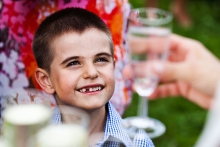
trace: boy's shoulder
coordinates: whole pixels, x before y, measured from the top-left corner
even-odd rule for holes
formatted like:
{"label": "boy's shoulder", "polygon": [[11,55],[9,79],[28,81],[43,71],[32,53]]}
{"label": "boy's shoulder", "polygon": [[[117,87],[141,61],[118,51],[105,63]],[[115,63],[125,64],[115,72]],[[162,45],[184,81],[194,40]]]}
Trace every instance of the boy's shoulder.
{"label": "boy's shoulder", "polygon": [[131,140],[127,134],[123,129],[121,125],[122,119],[121,117],[114,107],[111,103],[112,102],[109,102],[106,104],[107,116],[104,132],[104,137],[101,144],[105,146],[108,144],[108,146],[111,146],[115,144],[116,143],[124,144],[126,146],[130,146],[130,144],[132,144]]}
{"label": "boy's shoulder", "polygon": [[[133,141],[132,143],[132,141],[126,132],[123,128],[121,124],[122,124],[122,119],[121,117],[114,107],[109,101],[106,105],[108,114],[107,117],[105,128],[105,135],[103,141],[104,144],[108,143],[108,146],[110,146],[116,143],[124,144],[126,147],[129,146],[133,146],[133,144],[138,145],[136,146],[154,147],[154,145],[150,138],[148,136],[145,131],[142,131],[142,130],[138,132]],[[112,142],[109,142],[110,139]],[[114,141],[112,141],[113,139]]]}

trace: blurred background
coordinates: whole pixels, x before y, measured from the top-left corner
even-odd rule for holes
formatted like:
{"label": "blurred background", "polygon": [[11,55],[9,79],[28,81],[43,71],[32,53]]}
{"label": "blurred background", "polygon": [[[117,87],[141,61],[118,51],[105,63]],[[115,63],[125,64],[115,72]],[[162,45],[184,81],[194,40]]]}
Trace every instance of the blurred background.
{"label": "blurred background", "polygon": [[[181,97],[170,97],[168,98],[155,100],[149,102],[149,111],[148,109],[149,116],[158,119],[163,122],[166,126],[166,132],[161,136],[153,140],[156,147],[192,147],[196,142],[204,126],[206,119],[207,115],[207,111]],[[186,5],[186,9],[191,19],[192,23],[190,26],[183,26],[179,24],[176,18],[174,18],[173,23],[173,33],[192,38],[197,40],[201,42],[214,54],[220,59],[220,0],[188,0],[185,5]],[[134,94],[131,105],[127,109],[123,117],[135,116],[137,112],[138,99],[137,94]],[[170,11],[170,6],[174,0],[157,0],[157,7],[163,9]],[[133,8],[141,7],[145,7],[147,2],[146,0],[129,0]]]}

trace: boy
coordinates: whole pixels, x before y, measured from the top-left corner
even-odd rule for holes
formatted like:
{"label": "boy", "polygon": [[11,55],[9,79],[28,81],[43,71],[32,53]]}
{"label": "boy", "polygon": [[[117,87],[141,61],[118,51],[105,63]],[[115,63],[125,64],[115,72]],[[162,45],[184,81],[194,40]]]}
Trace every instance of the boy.
{"label": "boy", "polygon": [[[58,105],[68,105],[77,107],[83,109],[89,114],[90,118],[89,134],[91,135],[95,133],[104,132],[104,138],[97,143],[98,146],[113,146],[113,144],[107,144],[108,139],[114,138],[121,141],[126,146],[131,146],[131,141],[127,134],[121,129],[121,118],[109,101],[114,91],[114,87],[115,83],[114,78],[114,68],[113,45],[110,31],[103,21],[96,15],[80,8],[67,8],[51,15],[42,22],[38,28],[34,37],[33,46],[34,55],[38,65],[38,67],[35,72],[36,80],[44,91],[49,94],[53,94]],[[153,146],[152,142],[146,135],[145,138],[137,141],[142,146]]]}

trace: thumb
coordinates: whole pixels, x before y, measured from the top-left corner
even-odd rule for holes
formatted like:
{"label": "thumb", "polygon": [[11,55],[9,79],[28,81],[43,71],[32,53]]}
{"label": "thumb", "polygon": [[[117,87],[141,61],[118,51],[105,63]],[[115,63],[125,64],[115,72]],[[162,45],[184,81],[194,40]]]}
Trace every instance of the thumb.
{"label": "thumb", "polygon": [[177,80],[188,81],[190,77],[189,70],[186,65],[182,62],[155,62],[153,66],[153,70],[158,77],[163,81],[170,81]]}

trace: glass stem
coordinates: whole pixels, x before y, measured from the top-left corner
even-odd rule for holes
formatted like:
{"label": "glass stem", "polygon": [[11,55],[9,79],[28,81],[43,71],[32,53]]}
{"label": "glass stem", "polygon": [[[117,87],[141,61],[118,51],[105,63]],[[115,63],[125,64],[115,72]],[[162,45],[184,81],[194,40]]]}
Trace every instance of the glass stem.
{"label": "glass stem", "polygon": [[138,107],[138,116],[146,118],[147,116],[148,118],[148,101],[146,97],[139,96]]}

